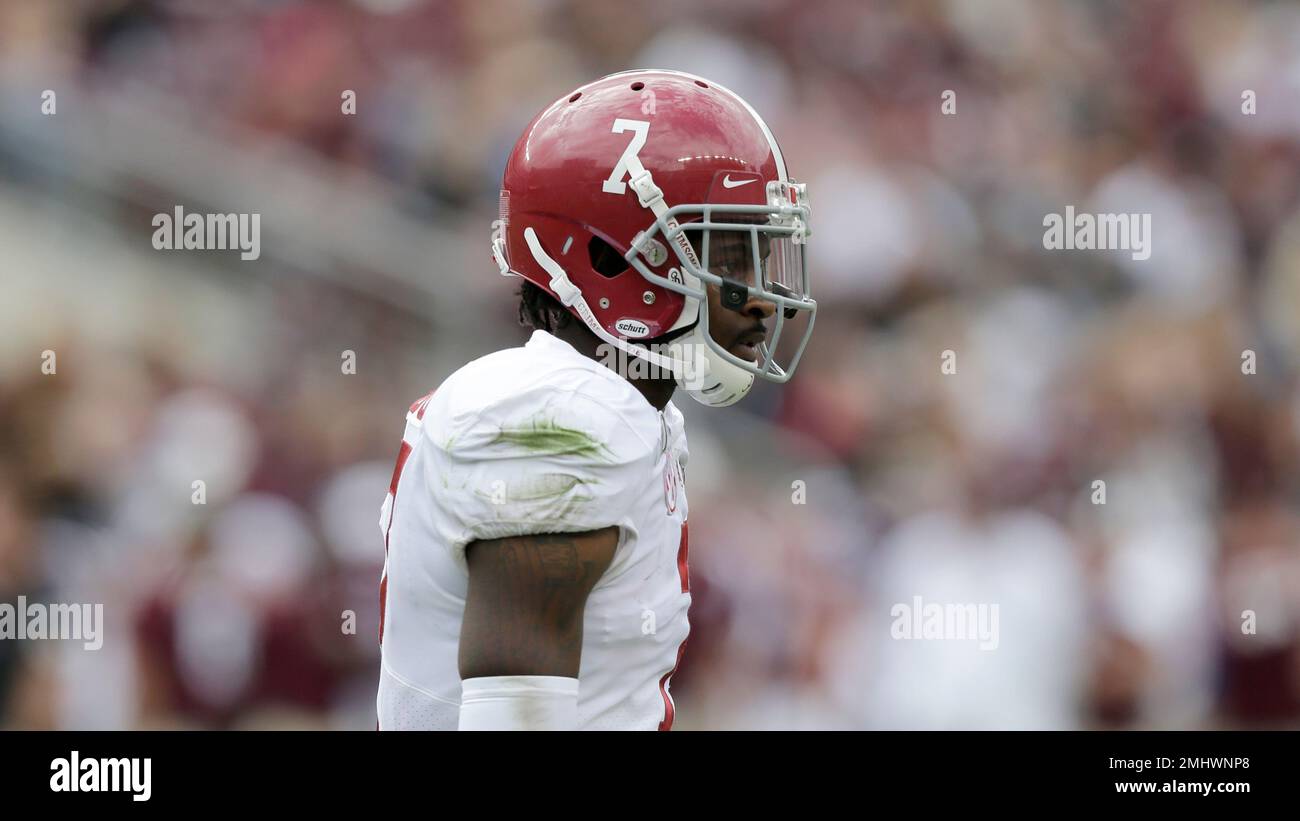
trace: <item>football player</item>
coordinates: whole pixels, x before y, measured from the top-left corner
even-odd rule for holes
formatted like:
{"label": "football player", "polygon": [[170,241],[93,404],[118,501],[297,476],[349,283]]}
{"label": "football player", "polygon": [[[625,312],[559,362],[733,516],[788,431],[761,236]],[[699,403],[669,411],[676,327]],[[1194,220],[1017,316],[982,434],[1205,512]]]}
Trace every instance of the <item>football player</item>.
{"label": "football player", "polygon": [[791,181],[776,141],[759,115],[738,95],[702,78],[671,71],[630,71],[606,77],[568,93],[533,118],[508,158],[491,252],[502,274],[522,278],[520,318],[534,329],[526,344],[471,361],[412,407],[381,519],[387,557],[381,584],[382,667],[377,701],[379,729],[670,729],[675,713],[668,685],[687,641],[690,591],[683,418],[670,399],[677,387],[707,406],[723,407],[743,398],[757,379],[789,380],[811,332],[815,310],[804,265],[809,213],[805,187]]}

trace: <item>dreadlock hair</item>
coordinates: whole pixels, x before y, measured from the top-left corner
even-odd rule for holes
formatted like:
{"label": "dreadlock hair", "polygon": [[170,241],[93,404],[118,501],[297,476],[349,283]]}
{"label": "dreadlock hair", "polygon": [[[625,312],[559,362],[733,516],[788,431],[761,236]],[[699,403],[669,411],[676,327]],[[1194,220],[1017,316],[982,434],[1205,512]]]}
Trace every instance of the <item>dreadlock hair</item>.
{"label": "dreadlock hair", "polygon": [[573,318],[567,309],[546,291],[530,281],[524,279],[519,290],[520,302],[518,312],[520,325],[553,333],[568,326]]}

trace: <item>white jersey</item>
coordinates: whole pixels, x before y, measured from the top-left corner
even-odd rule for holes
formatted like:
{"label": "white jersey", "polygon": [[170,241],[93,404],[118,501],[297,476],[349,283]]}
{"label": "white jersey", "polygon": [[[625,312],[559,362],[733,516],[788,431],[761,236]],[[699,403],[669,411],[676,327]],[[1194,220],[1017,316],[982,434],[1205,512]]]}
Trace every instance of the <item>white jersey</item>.
{"label": "white jersey", "polygon": [[377,701],[379,729],[457,729],[461,693],[458,648],[468,580],[465,549],[471,541],[527,534],[592,531],[617,524],[621,535],[611,563],[586,602],[579,679],[578,722],[581,729],[669,729],[674,717],[668,682],[680,659],[688,633],[687,506],[683,482],[687,452],[682,414],[670,403],[659,413],[625,378],[540,329],[521,347],[499,351],[467,364],[410,409],[399,458],[380,518],[386,545],[380,632],[382,667]]}

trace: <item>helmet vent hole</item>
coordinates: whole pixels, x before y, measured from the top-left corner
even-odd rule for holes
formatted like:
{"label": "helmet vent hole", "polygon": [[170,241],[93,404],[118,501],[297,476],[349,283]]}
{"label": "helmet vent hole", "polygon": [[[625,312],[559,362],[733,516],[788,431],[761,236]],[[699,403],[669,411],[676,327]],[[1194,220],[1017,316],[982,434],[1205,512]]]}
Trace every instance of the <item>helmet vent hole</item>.
{"label": "helmet vent hole", "polygon": [[570,97],[568,101],[571,103],[575,102],[582,96],[582,92],[577,92]]}
{"label": "helmet vent hole", "polygon": [[627,260],[618,253],[616,249],[599,237],[593,236],[589,242],[588,250],[592,269],[601,275],[608,278],[616,277],[629,267]]}
{"label": "helmet vent hole", "polygon": [[702,88],[709,88],[708,84],[703,81],[699,80],[695,80],[696,85]]}
{"label": "helmet vent hole", "polygon": [[641,91],[644,87],[644,83],[639,81],[638,81],[631,84],[631,89],[634,91]]}

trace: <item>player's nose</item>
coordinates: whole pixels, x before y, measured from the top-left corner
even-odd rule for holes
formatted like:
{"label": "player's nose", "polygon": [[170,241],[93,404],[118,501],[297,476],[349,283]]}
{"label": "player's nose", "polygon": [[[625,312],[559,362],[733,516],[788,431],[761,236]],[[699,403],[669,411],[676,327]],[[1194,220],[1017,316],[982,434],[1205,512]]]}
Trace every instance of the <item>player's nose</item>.
{"label": "player's nose", "polygon": [[757,296],[750,296],[741,310],[741,314],[763,321],[772,317],[776,310],[776,304],[770,301],[761,298]]}

